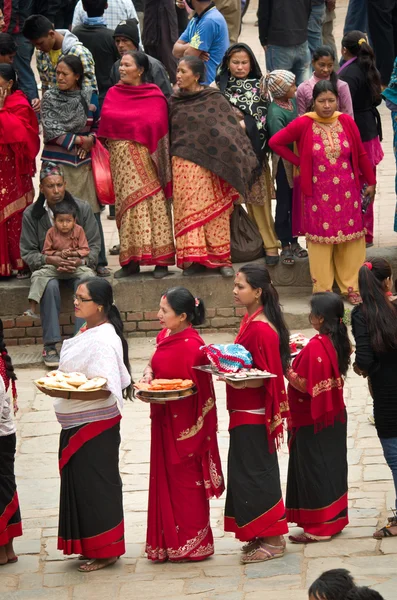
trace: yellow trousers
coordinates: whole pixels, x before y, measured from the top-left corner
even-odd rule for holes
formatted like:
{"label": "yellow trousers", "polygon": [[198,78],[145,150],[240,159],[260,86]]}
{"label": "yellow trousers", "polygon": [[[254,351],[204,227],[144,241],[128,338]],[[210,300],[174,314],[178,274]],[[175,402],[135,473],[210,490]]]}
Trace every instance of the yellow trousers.
{"label": "yellow trousers", "polygon": [[241,23],[241,0],[214,0],[217,9],[221,12],[225,19],[228,27],[230,44],[237,42],[240,33]]}
{"label": "yellow trousers", "polygon": [[360,268],[365,260],[366,254],[365,238],[363,237],[357,240],[336,244],[327,244],[315,243],[308,241],[307,246],[309,257],[310,272],[313,283],[313,293],[328,291],[332,291],[334,279],[338,285],[342,294],[346,295],[352,292],[358,292],[358,272]]}
{"label": "yellow trousers", "polygon": [[274,221],[271,212],[270,203],[270,199],[263,205],[246,204],[247,211],[250,218],[257,226],[263,241],[263,244],[267,254],[271,252],[276,255],[279,245],[275,232]]}

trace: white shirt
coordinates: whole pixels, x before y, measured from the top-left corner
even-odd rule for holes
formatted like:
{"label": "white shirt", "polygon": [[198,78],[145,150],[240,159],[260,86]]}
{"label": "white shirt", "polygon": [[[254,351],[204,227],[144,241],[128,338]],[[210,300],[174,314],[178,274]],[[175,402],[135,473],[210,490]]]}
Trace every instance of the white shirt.
{"label": "white shirt", "polygon": [[16,433],[16,428],[13,420],[12,411],[12,403],[10,398],[6,392],[4,382],[2,377],[0,375],[0,437],[10,435]]}
{"label": "white shirt", "polygon": [[46,199],[45,198],[43,205],[43,207],[46,211],[47,212],[52,226],[54,225],[54,217],[53,212],[50,208],[48,204]]}
{"label": "white shirt", "polygon": [[[127,19],[134,18],[139,22],[136,10],[133,4],[132,0],[108,0],[108,7],[104,12],[104,18],[108,28],[114,30],[120,22]],[[76,6],[74,13],[72,25],[72,30],[78,25],[83,24],[83,20],[87,17],[87,13],[84,10],[82,4],[82,0],[79,0]]]}

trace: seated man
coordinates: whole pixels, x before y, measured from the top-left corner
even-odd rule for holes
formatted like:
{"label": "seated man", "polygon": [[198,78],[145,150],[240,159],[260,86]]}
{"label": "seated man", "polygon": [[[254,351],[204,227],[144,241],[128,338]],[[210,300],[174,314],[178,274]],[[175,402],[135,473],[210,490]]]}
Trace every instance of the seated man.
{"label": "seated man", "polygon": [[190,0],[186,3],[195,10],[195,14],[191,19],[186,29],[176,42],[173,49],[173,53],[176,58],[181,59],[185,56],[190,55],[197,56],[206,63],[206,77],[205,84],[211,84],[215,79],[216,71],[229,45],[229,36],[226,21],[224,17],[210,0]]}
{"label": "seated man", "polygon": [[13,37],[7,33],[0,33],[0,63],[12,64],[16,55],[17,47]]}
{"label": "seated man", "polygon": [[[79,266],[85,265],[95,270],[101,245],[99,231],[95,217],[89,204],[74,197],[66,191],[66,184],[61,166],[53,163],[44,162],[40,174],[40,194],[38,200],[24,211],[20,244],[22,258],[33,272],[45,265],[53,265],[73,275]],[[71,257],[66,259],[61,256],[47,256],[42,253],[47,232],[54,225],[54,219],[52,207],[65,199],[76,206],[76,223],[82,227],[86,236],[90,252],[86,258]],[[61,341],[59,318],[61,307],[61,301],[58,279],[52,279],[47,285],[40,303],[40,313],[43,330],[43,341],[44,345],[43,356],[45,365],[49,367],[57,367],[59,363],[59,356],[55,344]],[[71,283],[76,288],[79,282],[77,276],[69,280],[66,284]],[[83,324],[81,320],[76,319],[75,327],[77,331]]]}
{"label": "seated man", "polygon": [[[114,39],[119,53],[122,57],[128,51],[135,51],[139,49],[139,36],[138,23],[136,19],[128,19],[119,23],[114,32]],[[147,55],[150,67],[150,73],[154,82],[162,91],[166,97],[169,97],[173,91],[170,80],[164,66],[159,60]],[[113,66],[110,75],[111,84],[114,85],[120,80],[119,69],[121,60],[117,60]]]}
{"label": "seated man", "polygon": [[31,15],[25,22],[23,28],[23,35],[35,46],[38,51],[37,56],[37,67],[42,85],[42,96],[50,88],[56,86],[56,68],[59,58],[64,55],[70,54],[79,57],[83,65],[84,71],[84,84],[91,87],[96,94],[98,92],[94,61],[91,52],[86,48],[82,44],[75,35],[68,30],[55,30],[53,25],[46,17],[39,15]]}

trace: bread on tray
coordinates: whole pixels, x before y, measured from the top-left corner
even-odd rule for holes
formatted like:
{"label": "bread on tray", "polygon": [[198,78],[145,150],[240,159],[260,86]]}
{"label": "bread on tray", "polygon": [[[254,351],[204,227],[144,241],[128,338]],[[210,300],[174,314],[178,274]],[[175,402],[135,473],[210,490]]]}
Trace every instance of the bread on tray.
{"label": "bread on tray", "polygon": [[107,383],[107,379],[100,377],[96,377],[89,379],[82,373],[77,372],[67,373],[55,370],[48,373],[47,375],[40,378],[35,381],[37,385],[54,389],[58,389],[72,391],[82,391],[84,392],[97,390],[102,388]]}

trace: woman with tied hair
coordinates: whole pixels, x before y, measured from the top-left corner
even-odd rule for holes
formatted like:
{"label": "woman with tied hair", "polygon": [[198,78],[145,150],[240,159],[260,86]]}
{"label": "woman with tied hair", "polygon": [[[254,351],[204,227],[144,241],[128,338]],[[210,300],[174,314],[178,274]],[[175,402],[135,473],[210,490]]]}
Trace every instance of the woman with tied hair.
{"label": "woman with tied hair", "polygon": [[85,573],[96,571],[114,564],[125,551],[122,485],[119,470],[120,422],[124,399],[131,399],[132,395],[128,345],[123,333],[123,325],[119,311],[114,303],[112,286],[107,280],[96,277],[80,281],[74,297],[75,315],[86,322],[77,335],[63,343],[60,356],[59,370],[68,373],[76,372],[84,374],[88,379],[103,377],[108,381],[104,387],[94,392],[42,391],[55,398],[54,407],[57,419],[61,426],[59,453],[59,466],[61,481],[58,538],[58,548],[64,555],[81,554],[81,558],[87,560],[77,569]]}
{"label": "woman with tied hair", "polygon": [[193,327],[202,325],[205,319],[205,308],[202,299],[194,297],[190,291],[183,287],[176,287],[167,290],[160,300],[158,316],[162,330],[157,337],[155,351],[144,372],[142,382],[149,383],[154,379],[191,379],[197,388],[197,393],[177,401],[171,401],[164,404],[151,404],[151,443],[148,518],[146,545],[147,558],[152,561],[193,562],[206,559],[214,553],[214,544],[210,521],[210,497],[220,497],[224,490],[224,483],[217,441],[217,419],[215,395],[211,375],[193,367],[209,363],[201,349],[205,342]]}
{"label": "woman with tied hair", "polygon": [[170,131],[173,178],[173,202],[177,263],[185,275],[201,274],[207,269],[219,269],[222,277],[234,277],[234,271],[231,265],[230,244],[230,216],[233,210],[233,203],[249,191],[258,162],[249,139],[235,115],[232,106],[219,90],[204,85],[205,63],[195,56],[187,56],[180,60],[177,71],[177,90],[169,99]]}
{"label": "woman with tied hair", "polygon": [[[13,415],[18,411],[16,387],[15,382],[17,378],[14,369],[11,358],[8,353],[4,336],[3,323],[0,318],[0,566],[17,562],[18,560],[13,547],[13,539],[22,535],[22,527],[14,468],[16,448],[16,427],[13,420]],[[13,392],[11,400],[8,392]]]}
{"label": "woman with tied hair", "polygon": [[286,376],[289,382],[288,395],[291,414],[289,447],[290,451],[286,497],[287,521],[303,528],[303,534],[288,537],[293,543],[306,544],[329,540],[344,529],[348,523],[348,505],[347,424],[346,409],[343,396],[343,380],[350,364],[351,347],[346,326],[343,321],[344,311],[343,299],[331,292],[313,294],[310,302],[311,310],[309,318],[311,324],[317,333],[295,359],[292,367],[288,369]]}
{"label": "woman with tied hair", "polygon": [[[375,425],[386,461],[392,472],[396,495],[396,511],[397,509],[397,390],[397,304],[392,292],[393,283],[391,265],[384,258],[374,258],[359,269],[359,288],[363,302],[352,311],[352,329],[356,344],[355,372],[368,378],[370,391],[373,398],[373,404]],[[376,539],[397,535],[397,512],[393,510],[394,514],[389,520],[387,525],[374,533]]]}
{"label": "woman with tied hair", "polygon": [[267,152],[268,131],[266,125],[269,100],[262,95],[260,84],[262,73],[253,51],[246,44],[236,43],[229,47],[218,69],[215,80],[215,84],[230,103],[241,126],[248,136],[259,162],[260,169],[251,188],[241,200],[245,202],[249,216],[257,226],[263,240],[263,244],[266,252],[266,264],[270,266],[278,263],[278,243],[274,228],[274,223],[271,211],[271,183]]}
{"label": "woman with tied hair", "polygon": [[[293,121],[270,139],[269,144],[273,151],[300,168],[299,184],[293,206],[293,230],[306,235],[309,258],[310,271],[313,283],[313,292],[331,291],[335,279],[342,294],[353,304],[359,303],[357,274],[359,267],[365,259],[365,230],[362,219],[361,176],[369,184],[363,195],[370,201],[374,196],[376,180],[361,140],[359,132],[352,118],[336,110],[338,94],[331,82],[326,80],[316,83],[313,92],[313,111]],[[291,145],[296,142],[298,154],[291,150]]]}
{"label": "woman with tied hair", "polygon": [[23,212],[34,200],[34,191],[32,178],[36,170],[35,158],[39,151],[40,145],[37,117],[24,94],[18,90],[16,73],[12,65],[2,63],[0,67],[0,277],[8,277],[17,272],[17,279],[24,279],[30,276],[29,270],[22,260],[20,250],[20,242]]}
{"label": "woman with tied hair", "polygon": [[288,400],[285,390],[284,375],[290,363],[289,333],[281,311],[278,294],[271,281],[268,269],[264,265],[248,264],[241,268],[235,278],[233,291],[236,305],[247,309],[234,343],[242,344],[252,355],[254,367],[275,374],[276,378],[250,380],[241,382],[227,382],[226,393],[230,421],[229,425],[230,441],[228,463],[227,497],[225,507],[225,530],[234,533],[237,539],[246,543],[242,548],[243,555],[241,560],[243,564],[262,562],[282,557],[285,550],[283,535],[288,532],[285,510],[281,489],[279,467],[276,449],[282,441],[284,422],[289,416]]}
{"label": "woman with tied hair", "polygon": [[[367,40],[366,34],[360,31],[350,31],[342,38],[342,56],[345,61],[337,73],[340,79],[349,85],[353,106],[354,118],[360,133],[363,144],[375,176],[376,176],[376,166],[382,161],[384,154],[381,144],[382,136],[381,119],[377,107],[381,102],[381,82],[380,75],[376,67],[375,56],[373,51]],[[371,202],[362,218],[367,231],[366,236],[367,247],[373,245],[374,222],[373,207],[373,202]],[[364,177],[360,177],[361,188],[367,182]]]}
{"label": "woman with tied hair", "polygon": [[120,60],[120,81],[107,92],[103,105],[98,136],[105,138],[110,157],[110,167],[114,185],[116,217],[120,240],[120,250],[119,259],[121,267],[115,274],[115,278],[123,278],[139,273],[141,265],[154,266],[154,277],[160,279],[167,275],[169,266],[175,263],[175,252],[169,201],[172,195],[172,180],[169,150],[169,129],[167,100],[157,85],[153,84],[149,68],[149,58],[141,51],[127,51]]}
{"label": "woman with tied hair", "polygon": [[[287,266],[293,266],[296,258],[305,258],[308,254],[306,250],[302,248],[298,242],[298,237],[293,235],[292,228],[293,175],[293,164],[281,157],[273,151],[273,171],[276,187],[276,205],[275,228],[282,247],[281,255],[282,263]],[[262,81],[262,91],[271,101],[268,111],[267,126],[270,138],[285,127],[297,117],[297,108],[295,95],[296,89],[294,73],[284,70],[276,70],[267,74]]]}

